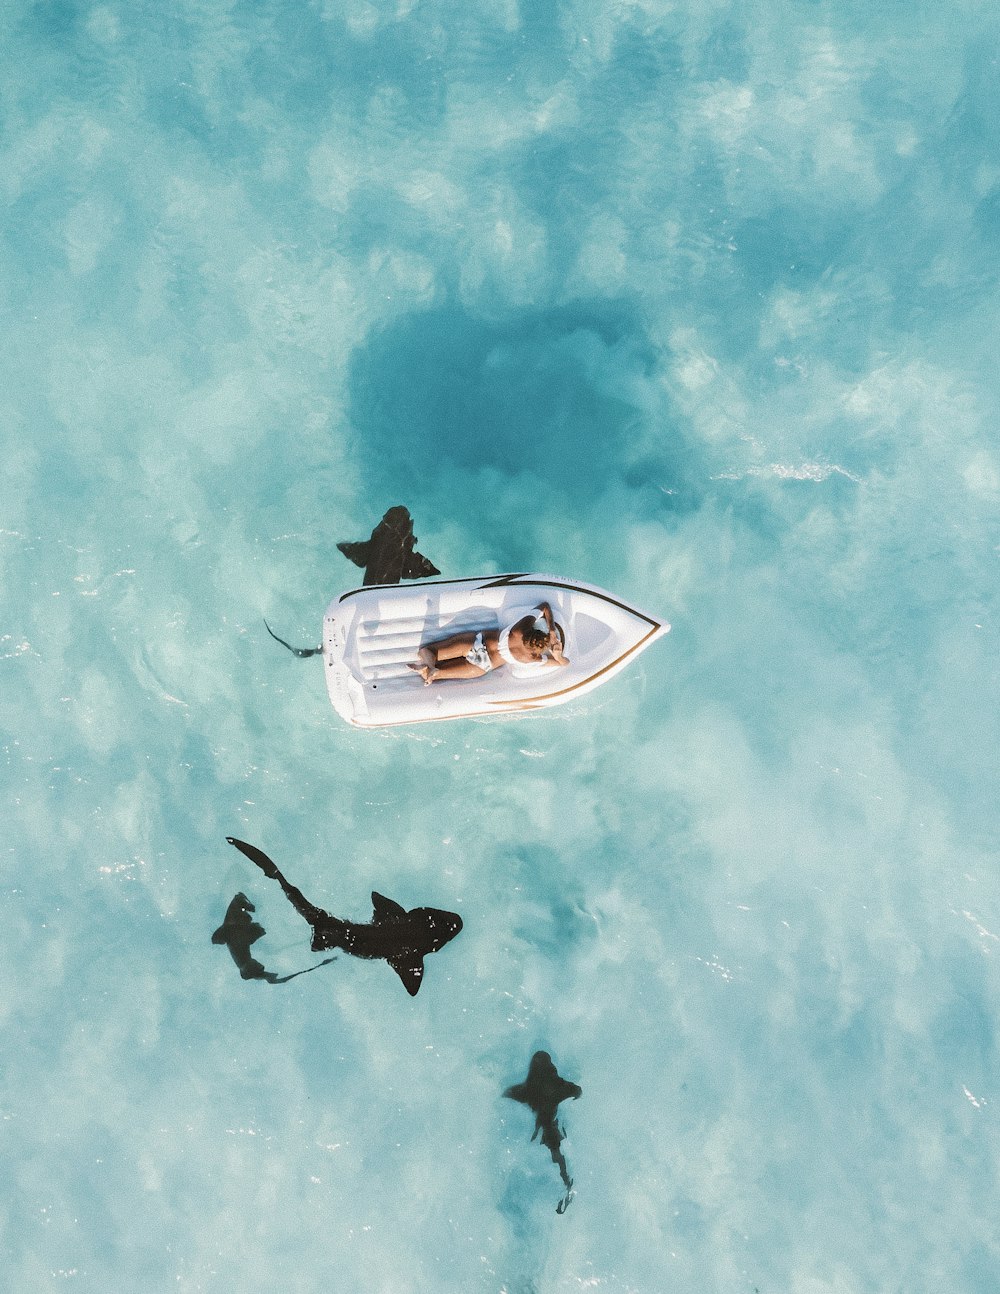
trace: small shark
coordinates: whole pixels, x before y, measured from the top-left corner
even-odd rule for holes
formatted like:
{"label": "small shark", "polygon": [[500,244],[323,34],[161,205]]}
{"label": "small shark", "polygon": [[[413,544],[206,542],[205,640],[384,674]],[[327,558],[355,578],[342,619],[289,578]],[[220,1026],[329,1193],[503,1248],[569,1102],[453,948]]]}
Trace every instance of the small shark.
{"label": "small shark", "polygon": [[[386,585],[399,583],[404,579],[428,578],[441,573],[424,555],[415,551],[416,540],[411,515],[406,507],[398,505],[387,510],[367,541],[337,543],[337,547],[355,564],[365,568],[364,585]],[[322,654],[323,647],[295,647],[275,633],[265,619],[265,628],[274,639],[298,657],[307,658]]]}
{"label": "small shark", "polygon": [[405,579],[428,578],[441,573],[427,558],[415,550],[416,538],[413,532],[413,522],[407,507],[394,505],[385,513],[367,541],[337,543],[339,550],[355,564],[365,568],[364,585],[396,584]]}
{"label": "small shark", "polygon": [[565,1128],[560,1128],[557,1117],[557,1106],[566,1099],[578,1099],[582,1094],[581,1087],[562,1078],[558,1073],[549,1053],[544,1051],[538,1051],[532,1056],[526,1081],[505,1089],[504,1096],[528,1105],[536,1117],[532,1141],[541,1134],[541,1144],[549,1150],[552,1159],[559,1169],[566,1193],[557,1208],[557,1213],[564,1213],[572,1197],[573,1180],[569,1175],[567,1163],[561,1151],[561,1143],[565,1135]]}
{"label": "small shark", "polygon": [[284,983],[299,976],[337,959],[329,958],[313,966],[282,977],[268,970],[251,955],[250,947],[266,933],[265,929],[250,916],[256,908],[241,891],[235,895],[228,907],[223,924],[212,934],[212,943],[217,945],[226,944],[244,980],[260,979],[273,984]]}
{"label": "small shark", "polygon": [[270,858],[256,847],[233,837],[226,837],[227,841],[238,849],[270,878],[277,880],[294,908],[313,928],[312,950],[319,951],[337,948],[355,957],[386,960],[396,973],[411,996],[417,995],[423,979],[423,958],[442,948],[462,930],[463,922],[458,914],[431,908],[416,908],[406,912],[398,903],[372,891],[373,919],[371,923],[359,923],[336,918],[309,902],[298,889],[287,881]]}

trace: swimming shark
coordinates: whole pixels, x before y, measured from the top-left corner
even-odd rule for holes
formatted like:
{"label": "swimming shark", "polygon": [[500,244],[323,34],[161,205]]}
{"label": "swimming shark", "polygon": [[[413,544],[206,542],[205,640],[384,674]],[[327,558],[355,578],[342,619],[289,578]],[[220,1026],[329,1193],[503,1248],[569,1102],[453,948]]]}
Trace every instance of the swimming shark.
{"label": "swimming shark", "polygon": [[441,573],[426,557],[415,551],[416,537],[413,532],[413,522],[407,507],[398,505],[388,509],[367,541],[337,543],[338,549],[355,564],[365,568],[364,585],[396,584],[405,579],[428,578]]}
{"label": "swimming shark", "polygon": [[463,922],[458,914],[432,908],[417,908],[407,911],[401,905],[372,891],[373,919],[370,923],[353,922],[335,917],[309,902],[297,888],[289,883],[269,857],[256,847],[233,837],[226,837],[227,841],[239,850],[270,878],[278,881],[293,907],[313,928],[312,950],[319,951],[337,948],[355,957],[387,961],[412,997],[417,994],[423,981],[423,960],[429,954],[442,948],[462,930]]}
{"label": "swimming shark", "polygon": [[569,1175],[567,1163],[561,1151],[561,1143],[565,1135],[565,1128],[560,1128],[557,1117],[557,1106],[566,1099],[577,1099],[583,1094],[580,1086],[562,1078],[558,1073],[549,1053],[538,1050],[531,1059],[526,1080],[505,1090],[504,1096],[528,1105],[537,1118],[531,1141],[540,1135],[541,1144],[549,1150],[553,1162],[557,1164],[567,1192],[556,1209],[559,1214],[564,1213],[572,1197],[573,1180]]}
{"label": "swimming shark", "polygon": [[283,976],[267,970],[250,952],[251,946],[267,933],[265,929],[249,915],[255,911],[255,905],[241,892],[236,894],[229,904],[223,923],[212,935],[212,943],[217,945],[226,944],[243,979],[261,979],[271,984],[285,983],[294,978],[327,964],[337,958],[328,958],[314,966]]}
{"label": "swimming shark", "polygon": [[[400,583],[404,579],[428,578],[441,573],[424,555],[415,551],[416,540],[411,515],[406,507],[398,505],[387,510],[367,541],[344,541],[336,545],[357,566],[365,567],[364,585],[384,585]],[[295,647],[275,633],[265,619],[265,628],[274,639],[298,657],[307,658],[322,654],[323,647]]]}

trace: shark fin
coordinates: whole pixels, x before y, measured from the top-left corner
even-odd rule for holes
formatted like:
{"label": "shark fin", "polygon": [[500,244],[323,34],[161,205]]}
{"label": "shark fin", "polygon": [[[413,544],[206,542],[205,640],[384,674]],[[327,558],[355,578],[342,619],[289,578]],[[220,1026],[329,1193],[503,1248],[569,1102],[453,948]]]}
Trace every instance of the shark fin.
{"label": "shark fin", "polygon": [[406,911],[400,904],[373,891],[372,895],[373,913],[373,920],[375,924],[388,921],[394,921],[406,916]]}
{"label": "shark fin", "polygon": [[407,557],[402,568],[402,577],[406,579],[413,579],[428,578],[441,573],[428,559],[418,552],[412,552]]}
{"label": "shark fin", "polygon": [[358,566],[363,568],[368,565],[370,559],[372,543],[368,541],[354,542],[347,541],[338,543],[337,548],[352,562]]}
{"label": "shark fin", "polygon": [[411,954],[407,960],[402,957],[389,959],[389,964],[400,978],[408,993],[412,996],[416,995],[422,983],[424,967],[422,958],[417,954]]}

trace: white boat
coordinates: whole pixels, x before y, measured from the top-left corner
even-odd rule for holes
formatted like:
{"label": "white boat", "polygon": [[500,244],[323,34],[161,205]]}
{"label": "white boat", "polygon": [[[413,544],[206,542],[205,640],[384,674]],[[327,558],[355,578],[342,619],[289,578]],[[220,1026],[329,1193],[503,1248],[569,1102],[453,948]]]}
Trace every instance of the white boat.
{"label": "white boat", "polygon": [[[670,628],[668,623],[637,609],[597,587],[546,575],[521,573],[457,580],[427,580],[404,584],[366,586],[342,594],[331,602],[324,619],[323,654],[328,693],[338,714],[354,726],[369,727],[527,711],[569,702],[607,681]],[[513,624],[546,600],[555,620],[565,630],[567,667],[505,666],[475,679],[442,681],[427,685],[413,668],[420,646],[462,631],[493,629]]]}

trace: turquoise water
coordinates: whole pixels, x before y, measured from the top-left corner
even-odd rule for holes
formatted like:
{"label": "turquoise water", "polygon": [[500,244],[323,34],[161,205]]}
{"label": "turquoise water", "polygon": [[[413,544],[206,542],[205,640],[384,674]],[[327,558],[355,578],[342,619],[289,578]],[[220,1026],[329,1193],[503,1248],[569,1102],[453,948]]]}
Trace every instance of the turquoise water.
{"label": "turquoise water", "polygon": [[[997,1291],[998,750],[998,297],[1000,24],[988,6],[552,2],[46,3],[1,9],[0,418],[0,702],[5,796],[0,1232],[6,1289],[502,1294],[875,1294]],[[357,582],[335,541],[362,538],[391,503],[412,509],[421,548],[449,577],[536,568],[596,583],[673,621],[673,632],[606,687],[573,705],[520,719],[355,733],[332,713],[318,661],[297,661],[265,635],[263,616],[292,642],[316,643],[328,598]],[[411,1000],[387,966],[347,958],[282,986],[244,980],[211,935],[240,890],[267,931],[253,953],[280,975],[312,965],[306,925],[225,836],[259,844],[317,904],[367,921],[371,894],[460,912],[465,924]],[[584,1094],[561,1107],[576,1198],[558,1217],[563,1184],[524,1107],[502,1097],[541,1048]]]}

